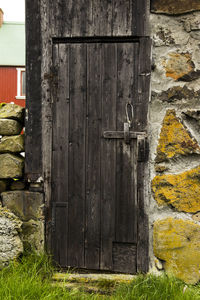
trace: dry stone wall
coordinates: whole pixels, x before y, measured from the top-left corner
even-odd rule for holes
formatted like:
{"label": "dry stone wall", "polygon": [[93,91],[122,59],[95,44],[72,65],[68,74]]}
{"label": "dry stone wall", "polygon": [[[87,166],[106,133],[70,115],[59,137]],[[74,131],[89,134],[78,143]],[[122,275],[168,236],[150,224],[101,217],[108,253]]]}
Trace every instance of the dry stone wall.
{"label": "dry stone wall", "polygon": [[151,181],[150,192],[150,229],[151,235],[150,239],[151,251],[151,269],[158,272],[165,271],[173,274],[187,283],[197,283],[200,279],[200,11],[200,2],[196,0],[152,0],[150,20],[153,43],[152,64],[152,94],[149,113],[150,133],[150,175]]}
{"label": "dry stone wall", "polygon": [[43,206],[43,196],[41,193],[29,191],[29,187],[24,180],[24,156],[22,155],[24,152],[24,135],[22,132],[24,125],[24,108],[21,107],[14,104],[7,104],[1,103],[0,106],[0,268],[6,265],[10,260],[15,258],[19,255],[26,249],[33,249],[37,251],[43,251],[44,233]]}

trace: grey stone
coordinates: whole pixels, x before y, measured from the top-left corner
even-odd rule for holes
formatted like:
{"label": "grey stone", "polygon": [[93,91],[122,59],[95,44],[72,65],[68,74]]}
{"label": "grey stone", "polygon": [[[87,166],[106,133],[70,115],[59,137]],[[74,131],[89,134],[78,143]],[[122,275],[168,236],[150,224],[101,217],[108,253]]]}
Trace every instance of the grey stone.
{"label": "grey stone", "polygon": [[5,154],[0,154],[0,177],[1,179],[8,178],[21,178],[23,175],[24,160],[22,157],[7,153]]}
{"label": "grey stone", "polygon": [[200,90],[195,91],[192,89],[190,89],[186,86],[180,87],[182,86],[173,86],[167,90],[160,93],[158,93],[152,92],[152,97],[160,100],[163,101],[170,102],[168,103],[174,102],[178,100],[189,99],[199,99],[200,97]]}
{"label": "grey stone", "polygon": [[16,259],[23,251],[23,244],[20,238],[19,233],[21,230],[22,222],[12,213],[8,210],[4,208],[0,207],[0,269],[8,264],[10,260]]}
{"label": "grey stone", "polygon": [[32,219],[26,222],[23,222],[22,229],[22,238],[24,246],[24,249],[29,250],[33,250],[40,253],[44,251],[44,221],[42,220],[32,220]]}
{"label": "grey stone", "polygon": [[11,191],[7,192],[1,193],[3,206],[5,206],[8,208],[23,221],[36,220],[43,219],[43,193],[24,191]]}
{"label": "grey stone", "polygon": [[0,141],[0,153],[4,153],[8,152],[15,153],[19,153],[24,151],[24,135],[17,135],[13,136],[4,136]]}
{"label": "grey stone", "polygon": [[21,133],[23,127],[21,123],[15,120],[7,119],[0,119],[0,135],[8,135],[8,136],[12,135],[16,135],[20,134],[20,131]]}
{"label": "grey stone", "polygon": [[9,103],[4,103],[0,105],[0,118],[7,119],[13,119],[18,120],[22,122],[24,121],[24,108],[18,105]]}
{"label": "grey stone", "polygon": [[195,39],[198,40],[200,40],[200,31],[194,31],[190,33],[190,36]]}

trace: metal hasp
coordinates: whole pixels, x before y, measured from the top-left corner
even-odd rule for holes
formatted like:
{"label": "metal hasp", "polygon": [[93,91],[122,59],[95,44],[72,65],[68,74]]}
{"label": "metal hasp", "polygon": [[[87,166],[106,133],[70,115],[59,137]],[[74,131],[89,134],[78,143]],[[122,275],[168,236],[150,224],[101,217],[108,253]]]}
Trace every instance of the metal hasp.
{"label": "metal hasp", "polygon": [[148,144],[147,133],[143,132],[141,132],[129,131],[129,125],[128,123],[124,123],[124,131],[104,131],[103,134],[103,138],[108,139],[123,139],[123,137],[126,144],[130,144],[131,143],[131,139],[137,139],[137,158],[138,162],[144,162],[148,160],[149,147]]}

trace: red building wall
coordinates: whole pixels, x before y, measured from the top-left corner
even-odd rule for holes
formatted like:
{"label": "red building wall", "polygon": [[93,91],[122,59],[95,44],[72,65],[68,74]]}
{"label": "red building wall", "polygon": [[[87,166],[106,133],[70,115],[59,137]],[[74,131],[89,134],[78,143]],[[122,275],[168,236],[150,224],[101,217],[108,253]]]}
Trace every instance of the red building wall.
{"label": "red building wall", "polygon": [[18,99],[14,98],[17,96],[17,72],[16,67],[0,67],[0,103],[4,102],[8,103],[9,102],[14,102],[14,103],[22,106],[25,107],[25,100],[23,99]]}

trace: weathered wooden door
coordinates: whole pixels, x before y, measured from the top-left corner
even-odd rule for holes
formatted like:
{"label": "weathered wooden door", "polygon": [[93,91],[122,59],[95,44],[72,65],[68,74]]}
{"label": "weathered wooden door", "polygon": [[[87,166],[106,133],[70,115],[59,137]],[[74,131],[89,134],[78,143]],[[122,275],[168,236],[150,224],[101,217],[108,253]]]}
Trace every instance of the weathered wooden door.
{"label": "weathered wooden door", "polygon": [[146,145],[146,128],[148,100],[149,58],[145,56],[145,50],[148,46],[148,39],[114,38],[99,39],[95,38],[85,39],[68,38],[64,40],[55,40],[53,46],[54,84],[52,96],[53,108],[52,206],[52,216],[53,228],[52,248],[55,259],[63,267],[73,267],[134,273],[139,270],[147,268],[146,248],[148,244],[147,225],[145,218],[143,198],[144,188],[144,166],[147,152]]}

